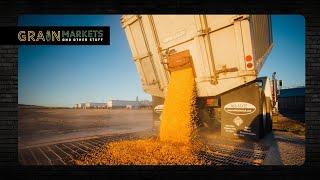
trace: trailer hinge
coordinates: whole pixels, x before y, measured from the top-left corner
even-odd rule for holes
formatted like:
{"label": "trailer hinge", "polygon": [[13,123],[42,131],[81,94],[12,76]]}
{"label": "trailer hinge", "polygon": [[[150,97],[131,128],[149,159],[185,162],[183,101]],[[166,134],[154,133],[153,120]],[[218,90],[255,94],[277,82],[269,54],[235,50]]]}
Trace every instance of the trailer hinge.
{"label": "trailer hinge", "polygon": [[159,81],[155,80],[154,80],[150,83],[146,83],[149,85],[155,85],[159,83]]}
{"label": "trailer hinge", "polygon": [[233,22],[242,20],[249,19],[249,15],[238,15],[233,18]]}
{"label": "trailer hinge", "polygon": [[202,36],[207,35],[210,33],[211,29],[212,28],[207,27],[209,28],[202,29],[198,31],[198,33],[199,31],[198,36]]}
{"label": "trailer hinge", "polygon": [[218,80],[217,82],[218,75],[214,76],[211,76],[211,84],[215,85],[218,84]]}
{"label": "trailer hinge", "polygon": [[227,68],[225,64],[224,66],[223,64],[222,69],[217,70],[216,73],[219,74],[221,73],[226,74],[228,72],[234,72],[238,71],[238,68],[237,67]]}

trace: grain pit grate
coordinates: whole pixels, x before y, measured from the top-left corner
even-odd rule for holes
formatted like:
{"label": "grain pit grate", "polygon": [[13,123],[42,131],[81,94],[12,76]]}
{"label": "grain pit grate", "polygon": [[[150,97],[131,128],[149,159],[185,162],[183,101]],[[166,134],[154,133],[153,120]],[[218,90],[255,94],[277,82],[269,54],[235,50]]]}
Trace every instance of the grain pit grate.
{"label": "grain pit grate", "polygon": [[[37,147],[28,148],[24,149],[19,149],[19,162],[24,165],[72,165],[74,159],[76,159],[82,155],[92,151],[102,146],[106,143],[117,141],[121,139],[138,139],[142,138],[142,137],[129,134],[127,135],[103,137],[91,139],[76,141],[68,142]],[[198,153],[199,158],[204,159],[208,164],[215,165],[261,165],[265,158],[268,147],[254,142],[250,142],[238,144],[232,141],[228,140],[223,140],[219,139],[221,140],[214,141],[209,144],[206,151],[202,151]]]}

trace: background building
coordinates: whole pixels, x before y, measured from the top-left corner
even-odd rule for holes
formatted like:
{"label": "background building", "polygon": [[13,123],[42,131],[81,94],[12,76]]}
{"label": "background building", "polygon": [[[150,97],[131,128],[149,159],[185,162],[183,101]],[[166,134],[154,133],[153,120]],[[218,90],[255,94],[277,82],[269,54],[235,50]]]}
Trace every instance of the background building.
{"label": "background building", "polygon": [[111,109],[123,108],[130,109],[147,108],[151,108],[152,105],[151,102],[152,101],[146,100],[139,101],[137,96],[136,101],[124,100],[109,100],[105,103],[98,103],[94,102],[80,103],[74,105],[74,108],[79,109],[93,109],[91,108],[100,109],[106,108]]}
{"label": "background building", "polygon": [[305,87],[297,87],[299,88],[281,89],[280,91],[279,100],[278,98],[279,108],[279,112],[284,115],[301,115],[304,121],[305,107]]}
{"label": "background building", "polygon": [[138,108],[151,107],[151,102],[147,100],[139,101],[120,100],[110,100],[108,101],[107,102],[107,108],[111,109],[118,108],[137,109]]}
{"label": "background building", "polygon": [[85,107],[85,103],[78,103],[73,106],[77,109],[80,109]]}
{"label": "background building", "polygon": [[89,103],[85,103],[85,107],[86,109],[95,108],[101,109],[106,108],[107,103],[106,105],[106,103],[101,103],[87,102]]}

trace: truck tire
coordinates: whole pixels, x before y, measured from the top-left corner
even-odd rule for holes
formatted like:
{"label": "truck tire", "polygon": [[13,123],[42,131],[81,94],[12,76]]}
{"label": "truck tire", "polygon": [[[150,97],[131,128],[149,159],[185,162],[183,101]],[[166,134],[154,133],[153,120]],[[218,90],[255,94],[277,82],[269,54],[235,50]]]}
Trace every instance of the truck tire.
{"label": "truck tire", "polygon": [[156,113],[154,110],[155,107],[159,105],[164,104],[164,98],[155,96],[152,96],[152,110],[153,118],[152,131],[155,131],[153,132],[158,133],[160,128],[160,118],[161,114],[160,113]]}
{"label": "truck tire", "polygon": [[206,131],[216,131],[221,129],[221,109],[220,107],[216,107],[206,106],[206,99],[197,99],[197,104],[199,119],[198,119],[199,121],[197,125],[201,130]]}
{"label": "truck tire", "polygon": [[267,112],[267,104],[266,99],[263,93],[261,96],[260,110],[261,108],[260,120],[260,124],[259,137],[262,138],[264,137],[267,132],[267,123],[268,125],[267,121],[268,123]]}
{"label": "truck tire", "polygon": [[209,130],[212,129],[213,125],[214,125],[212,119],[210,118],[209,109],[207,108],[200,108],[199,111],[199,118],[201,122],[200,125],[201,128],[205,130]]}
{"label": "truck tire", "polygon": [[271,100],[263,95],[262,96],[262,100],[261,98],[262,103],[261,112],[261,119],[262,123],[261,130],[262,130],[260,136],[261,137],[265,136],[266,135],[272,131],[272,113]]}

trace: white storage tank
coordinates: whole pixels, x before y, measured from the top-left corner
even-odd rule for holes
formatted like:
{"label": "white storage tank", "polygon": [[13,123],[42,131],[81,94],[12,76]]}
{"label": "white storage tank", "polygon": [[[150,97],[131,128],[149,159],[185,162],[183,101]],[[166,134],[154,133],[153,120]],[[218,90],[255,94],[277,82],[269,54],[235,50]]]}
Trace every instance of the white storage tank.
{"label": "white storage tank", "polygon": [[127,106],[136,107],[140,107],[140,102],[138,101],[121,100],[120,100],[111,100],[107,101],[107,108],[126,108]]}

